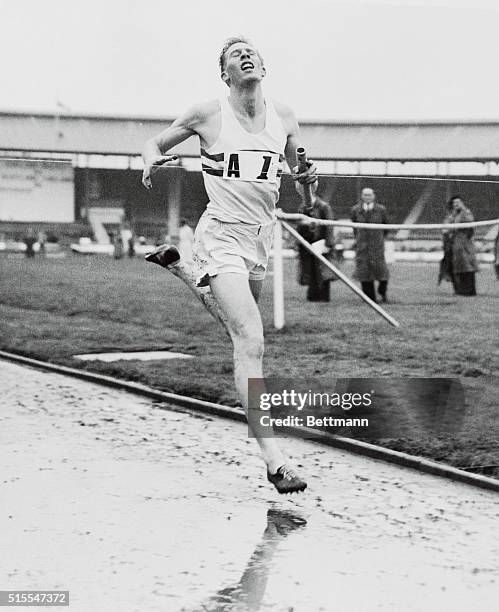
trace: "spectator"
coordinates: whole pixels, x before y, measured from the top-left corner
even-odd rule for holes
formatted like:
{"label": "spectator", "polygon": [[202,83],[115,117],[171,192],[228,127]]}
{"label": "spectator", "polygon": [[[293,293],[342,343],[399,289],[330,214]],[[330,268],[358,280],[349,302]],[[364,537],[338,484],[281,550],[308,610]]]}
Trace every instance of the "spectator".
{"label": "spectator", "polygon": [[131,258],[135,256],[135,239],[132,231],[131,235],[128,239],[128,245],[127,252],[129,257]]}
{"label": "spectator", "polygon": [[111,240],[114,248],[113,255],[115,259],[121,259],[123,256],[123,241],[120,228],[111,234]]}
{"label": "spectator", "polygon": [[37,240],[39,247],[39,254],[43,256],[47,255],[46,254],[46,248],[47,236],[46,232],[42,229],[38,232]]}
{"label": "spectator", "polygon": [[[478,269],[473,238],[474,232],[473,228],[464,228],[466,229],[447,230],[447,239],[449,242],[448,248],[452,258],[452,274],[451,279],[453,284],[456,295],[472,296],[476,295],[475,273],[479,270]],[[445,220],[445,223],[461,223],[472,222],[474,218],[470,210],[465,206],[461,196],[455,195],[450,200],[448,204],[449,213]]]}
{"label": "spectator", "polygon": [[[450,282],[452,282],[454,287],[454,279],[452,265],[453,258],[452,255],[452,244],[451,235],[449,231],[444,229],[442,232],[443,236],[443,257],[440,263],[439,275],[438,280],[438,286],[444,280]],[[444,221],[448,220],[446,218]]]}
{"label": "spectator", "polygon": [[[338,279],[336,275],[305,248],[298,243],[299,283],[308,286],[307,295],[307,301],[330,302],[330,282]],[[313,222],[308,223],[304,222],[298,228],[298,233],[310,243],[329,261],[334,261],[336,257],[334,238],[334,228],[330,226],[319,225]],[[313,200],[313,207],[308,216],[317,219],[333,219],[334,217],[331,206],[325,201],[314,195]]]}
{"label": "spectator", "polygon": [[28,228],[27,233],[24,239],[24,242],[26,246],[26,250],[25,253],[26,257],[31,258],[35,256],[34,245],[36,241],[35,231],[31,228]]}
{"label": "spectator", "polygon": [[127,254],[130,258],[135,256],[135,240],[134,235],[129,223],[125,223],[121,230],[121,236],[123,248],[124,250],[126,247]]}
{"label": "spectator", "polygon": [[[356,240],[356,276],[361,283],[363,292],[376,303],[375,281],[378,281],[378,293],[383,302],[387,302],[387,292],[389,273],[385,258],[385,237],[389,231],[381,229],[353,229]],[[361,202],[351,209],[351,218],[353,222],[382,224],[389,223],[385,207],[377,202],[375,193],[372,188],[366,187],[361,191]]]}

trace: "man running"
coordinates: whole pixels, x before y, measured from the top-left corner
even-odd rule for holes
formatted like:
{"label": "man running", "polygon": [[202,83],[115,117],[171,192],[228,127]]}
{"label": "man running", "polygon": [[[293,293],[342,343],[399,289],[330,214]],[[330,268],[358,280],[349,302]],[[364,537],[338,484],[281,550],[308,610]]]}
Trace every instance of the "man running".
{"label": "man running", "polygon": [[[152,188],[151,176],[156,168],[176,158],[165,153],[191,136],[198,135],[200,142],[203,177],[209,201],[195,231],[193,253],[198,287],[209,286],[222,320],[232,340],[234,351],[234,376],[237,391],[247,414],[248,410],[248,378],[263,378],[262,360],[264,349],[263,325],[257,304],[268,262],[275,220],[274,211],[279,195],[280,178],[285,160],[294,173],[293,178],[302,184],[317,186],[316,168],[311,163],[305,172],[298,173],[296,150],[300,145],[298,124],[292,110],[281,104],[273,103],[262,94],[261,82],[266,73],[262,56],[246,38],[236,37],[226,41],[219,58],[221,77],[229,88],[229,96],[195,105],[157,136],[147,141],[143,153],[144,169],[142,182],[147,189]],[[267,469],[267,477],[280,493],[303,491],[307,485],[289,466],[274,438],[257,438]],[[168,268],[179,257],[169,245],[163,245],[148,256],[148,260]]]}

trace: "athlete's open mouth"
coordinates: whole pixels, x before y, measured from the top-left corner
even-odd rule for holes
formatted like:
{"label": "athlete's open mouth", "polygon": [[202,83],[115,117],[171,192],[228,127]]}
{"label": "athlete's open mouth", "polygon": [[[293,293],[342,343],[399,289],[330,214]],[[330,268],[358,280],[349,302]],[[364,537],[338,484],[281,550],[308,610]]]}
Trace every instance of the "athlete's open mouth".
{"label": "athlete's open mouth", "polygon": [[243,71],[251,69],[254,69],[254,65],[253,63],[248,61],[249,62],[243,62],[241,66],[241,68]]}

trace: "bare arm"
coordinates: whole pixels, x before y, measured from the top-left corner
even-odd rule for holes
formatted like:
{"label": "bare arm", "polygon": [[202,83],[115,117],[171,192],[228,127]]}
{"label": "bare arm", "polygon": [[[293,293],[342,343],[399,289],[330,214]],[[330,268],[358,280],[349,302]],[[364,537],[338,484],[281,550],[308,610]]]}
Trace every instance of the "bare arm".
{"label": "bare arm", "polygon": [[147,189],[152,189],[151,176],[157,168],[174,160],[176,160],[176,156],[166,155],[167,151],[194,135],[198,133],[197,128],[202,121],[203,117],[203,108],[200,106],[194,106],[172,123],[171,125],[156,136],[146,141],[142,155],[144,162],[144,168],[142,182]]}
{"label": "bare arm", "polygon": [[293,112],[289,108],[280,106],[283,125],[287,133],[287,141],[285,149],[285,155],[289,168],[296,174],[292,178],[299,183],[316,184],[317,180],[316,167],[311,161],[309,167],[305,172],[297,173],[297,162],[296,149],[302,146],[300,135],[299,125]]}
{"label": "bare arm", "polygon": [[299,173],[297,164],[298,162],[296,152],[297,148],[302,146],[300,136],[299,125],[293,112],[289,107],[279,104],[277,104],[276,109],[281,119],[282,123],[287,135],[287,140],[285,150],[285,155],[287,163],[292,173],[294,173],[292,177],[295,182],[296,188],[303,200],[304,197],[303,184],[310,184],[312,189],[312,194],[316,193],[318,182],[316,171],[317,170],[313,162],[308,162],[309,166],[306,171]]}

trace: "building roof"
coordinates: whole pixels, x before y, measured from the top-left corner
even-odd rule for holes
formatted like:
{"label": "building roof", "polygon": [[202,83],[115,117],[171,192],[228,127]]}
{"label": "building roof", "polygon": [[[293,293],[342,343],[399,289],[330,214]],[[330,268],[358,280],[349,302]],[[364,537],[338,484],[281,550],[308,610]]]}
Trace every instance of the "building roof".
{"label": "building roof", "polygon": [[[499,121],[478,121],[380,122],[350,121],[332,122],[300,121],[302,140],[310,157],[319,160],[389,161],[499,161]],[[148,117],[137,117],[16,112],[2,111],[0,115],[0,151],[16,151],[118,155],[137,155],[141,152],[144,142],[171,124],[172,118]],[[174,149],[180,156],[196,157],[199,153],[199,145],[196,138],[191,138]]]}

